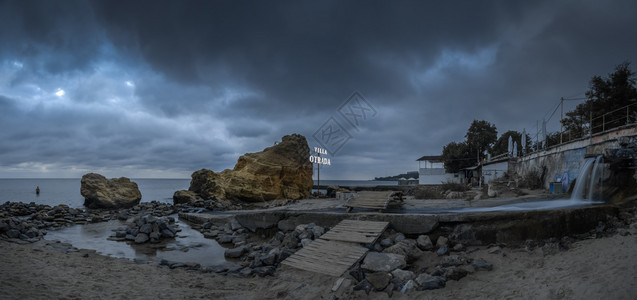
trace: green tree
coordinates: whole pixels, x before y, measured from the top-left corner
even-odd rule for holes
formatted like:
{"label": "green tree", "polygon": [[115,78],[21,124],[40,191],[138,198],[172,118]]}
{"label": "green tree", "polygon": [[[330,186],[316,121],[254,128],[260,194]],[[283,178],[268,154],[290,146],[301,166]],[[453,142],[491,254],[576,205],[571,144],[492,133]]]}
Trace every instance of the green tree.
{"label": "green tree", "polygon": [[487,152],[492,153],[492,148],[497,140],[497,130],[495,125],[483,120],[479,121],[475,119],[470,126],[465,136],[467,145],[469,146],[471,152],[478,160],[482,160]]}
{"label": "green tree", "polygon": [[448,173],[454,173],[459,172],[462,168],[470,167],[476,164],[476,157],[470,153],[470,148],[466,142],[462,142],[458,143],[452,142],[443,147],[441,158],[444,163],[445,171]]}
{"label": "green tree", "polygon": [[621,109],[626,106],[637,103],[637,93],[635,73],[630,68],[630,62],[625,62],[615,67],[615,72],[608,74],[607,79],[597,75],[592,78],[590,82],[590,87],[586,94],[588,99],[585,103],[580,104],[572,111],[566,113],[567,117],[562,122],[569,137],[573,139],[585,136],[590,130],[594,133],[620,126],[633,123],[637,120],[637,105],[631,106],[628,111]]}

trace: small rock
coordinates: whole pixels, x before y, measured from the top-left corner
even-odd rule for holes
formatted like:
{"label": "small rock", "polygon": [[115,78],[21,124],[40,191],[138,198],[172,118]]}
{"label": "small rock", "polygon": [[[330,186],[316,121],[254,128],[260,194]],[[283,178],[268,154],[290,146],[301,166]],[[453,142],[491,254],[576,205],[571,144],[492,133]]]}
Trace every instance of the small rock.
{"label": "small rock", "polygon": [[390,238],[386,238],[380,241],[380,245],[384,248],[386,248],[392,246],[393,244],[392,240]]}
{"label": "small rock", "polygon": [[437,239],[436,243],[436,247],[440,248],[441,247],[446,246],[448,242],[448,238],[444,237],[445,236],[441,236]]}
{"label": "small rock", "polygon": [[170,269],[181,268],[186,267],[186,265],[182,263],[173,263],[169,265]]}
{"label": "small rock", "polygon": [[264,266],[262,267],[258,267],[253,269],[253,272],[259,276],[262,277],[269,276],[273,276],[276,270],[277,269],[273,266]]}
{"label": "small rock", "polygon": [[393,277],[398,279],[402,281],[402,282],[406,282],[414,278],[415,278],[415,274],[413,272],[405,270],[399,269],[397,269],[391,272],[391,273]]}
{"label": "small rock", "polygon": [[159,232],[151,232],[149,236],[151,244],[152,243],[158,243],[160,241],[161,235]]}
{"label": "small rock", "polygon": [[391,275],[385,272],[376,272],[367,275],[366,280],[378,291],[384,290],[387,286],[389,283],[391,279]]}
{"label": "small rock", "polygon": [[390,272],[398,268],[402,268],[406,265],[405,256],[397,254],[389,253],[385,253],[369,252],[366,256],[360,268],[374,272]]}
{"label": "small rock", "polygon": [[390,282],[385,289],[384,292],[386,292],[389,298],[390,296],[390,299],[393,295],[393,291],[395,290],[395,288],[394,284]]}
{"label": "small rock", "polygon": [[492,254],[500,254],[501,252],[501,247],[497,246],[495,246],[490,248],[489,248],[487,252],[487,253]]}
{"label": "small rock", "polygon": [[232,243],[235,237],[236,236],[226,235],[221,235],[223,236],[219,236],[217,240],[220,243],[225,244]]}
{"label": "small rock", "polygon": [[450,256],[443,257],[441,261],[441,265],[444,267],[455,266],[459,266],[465,264],[465,259],[457,255],[448,255]]}
{"label": "small rock", "polygon": [[373,286],[366,280],[364,280],[355,285],[353,289],[356,291],[358,290],[362,290],[366,292],[365,293],[369,295],[369,292],[372,290]]}
{"label": "small rock", "polygon": [[454,267],[450,268],[448,268],[444,274],[446,279],[449,279],[457,281],[464,277],[468,274],[468,271],[462,268]]}
{"label": "small rock", "polygon": [[19,238],[21,233],[20,232],[19,230],[15,229],[11,229],[7,231],[6,234],[9,238]]}
{"label": "small rock", "polygon": [[212,230],[214,231],[204,232],[203,236],[207,238],[211,238],[213,239],[217,237],[219,233],[219,231],[217,230]]}
{"label": "small rock", "polygon": [[306,230],[307,226],[306,224],[299,224],[301,225],[296,226],[294,230],[295,231],[300,234],[302,233]]}
{"label": "small rock", "polygon": [[244,277],[248,277],[254,273],[253,269],[248,267],[246,267],[240,270],[242,271],[239,272],[239,276]]}
{"label": "small rock", "polygon": [[140,227],[139,232],[147,234],[150,234],[152,231],[152,225],[148,223],[147,223],[145,224],[144,224]]}
{"label": "small rock", "polygon": [[417,286],[414,280],[410,280],[402,287],[401,292],[402,294],[406,294],[414,290],[415,290],[416,286]]}
{"label": "small rock", "polygon": [[302,247],[305,247],[309,245],[312,241],[311,239],[307,238],[306,239],[302,239],[301,241]]}
{"label": "small rock", "polygon": [[358,282],[362,281],[365,277],[365,275],[359,264],[358,264],[350,270],[349,274]]}
{"label": "small rock", "polygon": [[490,271],[493,269],[493,265],[482,259],[474,259],[472,263],[472,264],[476,270],[485,270]]}
{"label": "small rock", "polygon": [[454,244],[453,251],[458,252],[464,250],[464,245],[460,243],[459,243],[455,245]]}
{"label": "small rock", "polygon": [[135,238],[135,243],[142,244],[140,243],[144,243],[148,241],[149,241],[149,236],[145,233],[139,233]]}
{"label": "small rock", "polygon": [[239,247],[228,249],[226,249],[224,253],[224,256],[230,258],[237,258],[242,256],[246,251],[246,247],[245,246],[241,246]]}
{"label": "small rock", "polygon": [[324,227],[320,226],[314,226],[312,229],[312,231],[314,238],[317,238],[324,234],[325,230]]}
{"label": "small rock", "polygon": [[428,251],[433,249],[433,245],[431,240],[429,236],[427,235],[419,235],[417,239],[417,245],[421,250]]}
{"label": "small rock", "polygon": [[441,247],[436,251],[438,252],[436,252],[438,256],[442,256],[447,254],[449,253],[449,249],[447,245],[445,245]]}
{"label": "small rock", "polygon": [[415,280],[415,282],[419,285],[421,290],[426,290],[437,289],[445,287],[446,283],[445,279],[441,277],[437,276],[432,276],[428,274],[424,273],[418,276]]}
{"label": "small rock", "polygon": [[260,261],[266,266],[271,266],[275,264],[276,262],[277,255],[272,253],[260,257]]}
{"label": "small rock", "polygon": [[173,238],[175,237],[175,233],[172,231],[168,229],[164,229],[161,231],[161,235],[162,237]]}

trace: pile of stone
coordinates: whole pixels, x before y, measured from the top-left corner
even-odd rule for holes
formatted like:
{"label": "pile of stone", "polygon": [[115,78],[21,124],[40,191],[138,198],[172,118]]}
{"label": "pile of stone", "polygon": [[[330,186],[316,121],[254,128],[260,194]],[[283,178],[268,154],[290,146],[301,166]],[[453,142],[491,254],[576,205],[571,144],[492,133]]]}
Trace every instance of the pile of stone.
{"label": "pile of stone", "polygon": [[130,216],[143,215],[147,215],[147,214],[160,217],[167,216],[177,213],[178,209],[174,206],[170,204],[156,201],[149,202],[140,203],[128,209],[118,209],[118,219],[123,220],[127,220]]}
{"label": "pile of stone", "polygon": [[[417,290],[426,290],[444,288],[449,280],[459,280],[469,274],[482,270],[493,270],[493,265],[482,259],[471,259],[466,257],[465,247],[458,243],[452,245],[447,237],[439,236],[434,245],[428,235],[422,235],[415,239],[406,238],[402,233],[394,233],[369,247],[373,249],[365,256],[362,262],[350,269],[349,274],[354,281],[354,290],[363,290],[368,294],[373,291],[386,293],[391,297],[395,291],[405,294]],[[424,266],[416,264],[424,254],[430,257],[438,257],[438,263],[432,266]]]}
{"label": "pile of stone", "polygon": [[17,239],[29,242],[34,242],[39,240],[46,232],[43,230],[38,229],[38,224],[27,221],[22,220],[16,217],[11,217],[7,219],[0,220],[0,236],[5,237],[9,239]]}
{"label": "pile of stone", "polygon": [[115,219],[123,220],[127,220],[133,216],[150,214],[156,216],[165,216],[173,214],[177,212],[176,208],[170,204],[154,202],[141,203],[130,208],[114,210],[73,208],[63,204],[52,207],[48,205],[36,204],[35,203],[9,202],[0,205],[0,237],[10,239],[18,239],[31,242],[41,239],[46,233],[46,229],[53,228],[57,228],[79,224],[103,222]]}
{"label": "pile of stone", "polygon": [[278,231],[268,242],[256,245],[252,240],[253,236],[248,229],[243,226],[233,218],[222,226],[216,226],[209,222],[203,223],[200,229],[206,238],[213,238],[223,246],[229,247],[224,254],[231,262],[212,267],[210,271],[239,277],[266,276],[271,276],[282,261],[299,249],[307,245],[313,240],[319,237],[326,231],[323,227],[313,224],[298,225],[293,230],[285,231]]}
{"label": "pile of stone", "polygon": [[83,224],[103,221],[105,219],[110,219],[111,215],[110,212],[98,211],[87,211],[77,208],[71,208],[66,205],[58,205],[54,207],[33,203],[9,202],[0,205],[0,237],[11,239],[18,239],[31,242],[41,239],[46,233],[45,229],[50,228],[56,228],[78,224]]}
{"label": "pile of stone", "polygon": [[151,243],[159,243],[161,240],[166,238],[173,239],[180,230],[174,226],[176,220],[172,217],[156,217],[149,214],[136,217],[128,224],[128,227],[120,228],[116,229],[111,237],[109,237],[110,240],[123,241],[129,240],[139,244],[150,242]]}

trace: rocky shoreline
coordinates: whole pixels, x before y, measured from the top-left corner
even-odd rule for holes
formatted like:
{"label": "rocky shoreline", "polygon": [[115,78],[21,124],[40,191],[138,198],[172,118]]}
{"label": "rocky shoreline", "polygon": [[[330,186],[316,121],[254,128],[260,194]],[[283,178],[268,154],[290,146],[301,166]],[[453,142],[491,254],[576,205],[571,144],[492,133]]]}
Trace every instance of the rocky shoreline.
{"label": "rocky shoreline", "polygon": [[[332,292],[341,295],[360,292],[367,294],[381,293],[391,297],[394,293],[409,294],[419,291],[445,288],[450,281],[459,281],[468,276],[473,277],[503,267],[495,262],[520,248],[510,248],[507,244],[465,245],[451,231],[446,235],[411,235],[400,232],[390,227],[373,245],[364,245],[370,249],[366,257],[337,280]],[[71,208],[65,205],[53,206],[8,202],[0,206],[0,239],[10,242],[23,243],[34,243],[42,239],[47,230],[67,226],[109,221],[113,219],[129,220],[130,228],[118,228],[113,235],[113,239],[138,243],[148,242],[157,243],[162,238],[170,238],[179,230],[170,225],[174,223],[170,216],[178,212],[199,212],[207,205],[203,202],[192,205],[184,204],[174,205],[156,202],[141,203],[130,208],[113,210]],[[180,263],[162,260],[157,266],[169,269],[182,269],[204,273],[212,273],[247,279],[258,277],[275,277],[282,261],[330,229],[311,223],[292,227],[285,222],[279,222],[279,226],[269,230],[253,231],[244,227],[231,216],[224,224],[215,224],[208,222],[201,224],[192,224],[193,229],[200,231],[206,238],[214,239],[225,248],[226,263],[213,266],[202,266],[198,263]],[[536,241],[531,239],[525,242],[522,249],[528,252],[539,251],[545,256],[567,251],[574,242],[616,235],[625,236],[637,233],[637,208],[624,206],[616,217],[612,217],[606,222],[600,222],[596,228],[585,234]]]}

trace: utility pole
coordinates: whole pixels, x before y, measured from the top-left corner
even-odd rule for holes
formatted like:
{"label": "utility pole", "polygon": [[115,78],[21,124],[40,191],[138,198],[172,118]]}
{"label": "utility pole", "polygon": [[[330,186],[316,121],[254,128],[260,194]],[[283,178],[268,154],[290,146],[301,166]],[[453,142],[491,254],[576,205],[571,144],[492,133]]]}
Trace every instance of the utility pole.
{"label": "utility pole", "polygon": [[[320,187],[320,163],[318,163],[317,164],[317,193],[320,199],[321,194]],[[317,156],[319,157],[319,162],[320,162],[320,151]]]}
{"label": "utility pole", "polygon": [[536,136],[536,152],[539,151],[539,120],[536,120],[536,133],[537,131]]}
{"label": "utility pole", "polygon": [[563,136],[564,132],[562,128],[562,121],[564,118],[564,97],[561,97],[560,100],[560,105],[562,108],[560,114],[560,144],[564,142],[562,139],[562,134]]}

